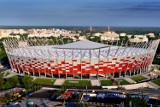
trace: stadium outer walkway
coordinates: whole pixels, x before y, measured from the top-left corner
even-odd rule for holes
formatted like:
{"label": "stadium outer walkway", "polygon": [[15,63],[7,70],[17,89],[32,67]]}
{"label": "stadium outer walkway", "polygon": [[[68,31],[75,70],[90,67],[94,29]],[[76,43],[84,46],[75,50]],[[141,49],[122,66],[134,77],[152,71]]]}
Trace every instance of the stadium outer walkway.
{"label": "stadium outer walkway", "polygon": [[[159,89],[160,87],[160,86],[157,85],[150,81],[149,82],[145,82],[136,84],[126,85],[120,85],[123,87],[127,89],[127,90],[136,89],[144,87],[154,88],[155,89]],[[10,73],[10,74],[4,78],[9,78],[15,75],[18,75],[23,76],[23,74],[19,74],[14,72],[11,71],[13,70],[7,70],[5,71]],[[54,84],[55,86],[55,83],[61,85],[63,85],[65,81],[65,79],[57,79]],[[113,89],[117,88],[119,86],[102,86],[102,88]],[[37,78],[44,78],[42,77],[34,77]]]}
{"label": "stadium outer walkway", "polygon": [[60,86],[64,84],[65,80],[66,79],[56,79],[56,82],[55,80],[54,85],[60,85]]}
{"label": "stadium outer walkway", "polygon": [[128,77],[123,78],[130,83],[133,84],[131,83],[136,83],[136,82]]}
{"label": "stadium outer walkway", "polygon": [[[128,90],[131,90],[143,88],[147,88],[158,89],[160,88],[160,86],[157,85],[150,81],[149,82],[145,82],[136,84],[126,85],[120,85],[119,87],[126,88],[124,89]],[[118,86],[102,86],[102,88],[107,89],[118,89]]]}
{"label": "stadium outer walkway", "polygon": [[99,80],[97,79],[93,79],[95,80],[91,80],[91,85],[94,86],[101,86]]}

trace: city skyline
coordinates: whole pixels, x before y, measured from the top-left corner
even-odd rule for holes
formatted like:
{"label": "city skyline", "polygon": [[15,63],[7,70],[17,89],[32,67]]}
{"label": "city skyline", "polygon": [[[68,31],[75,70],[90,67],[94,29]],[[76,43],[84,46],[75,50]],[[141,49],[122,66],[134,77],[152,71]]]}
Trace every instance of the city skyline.
{"label": "city skyline", "polygon": [[6,25],[9,26],[64,26],[133,26],[156,27],[160,27],[159,19],[160,15],[160,14],[158,14],[160,11],[160,1],[156,0],[126,0],[111,0],[113,1],[102,0],[96,1],[98,0],[66,0],[68,1],[60,0],[22,0],[13,0],[15,1],[9,0],[1,0],[0,3],[0,26]]}

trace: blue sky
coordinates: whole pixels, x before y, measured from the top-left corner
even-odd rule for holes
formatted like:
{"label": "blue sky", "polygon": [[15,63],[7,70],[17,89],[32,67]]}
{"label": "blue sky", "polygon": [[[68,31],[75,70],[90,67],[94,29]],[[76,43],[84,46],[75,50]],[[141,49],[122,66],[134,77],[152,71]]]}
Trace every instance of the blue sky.
{"label": "blue sky", "polygon": [[153,27],[151,26],[160,27],[160,0],[0,0],[0,26],[3,25],[18,25],[23,26],[23,25],[27,26],[34,25],[36,26],[41,25],[48,26],[46,25],[67,26],[146,26]]}

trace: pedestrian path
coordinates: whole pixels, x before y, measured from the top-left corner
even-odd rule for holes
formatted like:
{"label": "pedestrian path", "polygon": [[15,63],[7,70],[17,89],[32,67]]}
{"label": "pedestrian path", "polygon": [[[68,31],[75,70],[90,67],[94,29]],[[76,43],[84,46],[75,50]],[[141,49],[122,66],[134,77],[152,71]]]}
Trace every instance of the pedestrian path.
{"label": "pedestrian path", "polygon": [[131,79],[132,78],[125,77],[124,79],[130,83],[135,83],[137,82]]}
{"label": "pedestrian path", "polygon": [[[159,88],[160,87],[155,84],[151,82],[144,82],[142,83],[133,84],[127,85],[121,85],[121,87],[122,87],[126,90],[133,90],[137,89],[146,88],[159,89]],[[107,89],[116,89],[119,87],[117,86],[102,86],[102,88]]]}
{"label": "pedestrian path", "polygon": [[65,79],[56,79],[56,82],[55,80],[54,85],[63,85],[65,81]]}
{"label": "pedestrian path", "polygon": [[159,89],[160,87],[160,86],[157,85],[150,81],[146,83],[148,83],[148,84],[156,89]]}
{"label": "pedestrian path", "polygon": [[144,77],[147,78],[148,81],[150,78],[150,77],[146,75],[141,75]]}
{"label": "pedestrian path", "polygon": [[[9,78],[16,75],[17,74],[13,72],[13,71],[9,69],[7,70],[6,70],[3,76],[3,78]],[[9,75],[6,76],[6,75],[8,71]]]}
{"label": "pedestrian path", "polygon": [[7,69],[6,71],[4,71],[3,77],[5,77],[7,73]]}
{"label": "pedestrian path", "polygon": [[91,80],[91,85],[94,86],[100,86],[100,83],[98,79],[97,80],[95,79],[96,80]]}

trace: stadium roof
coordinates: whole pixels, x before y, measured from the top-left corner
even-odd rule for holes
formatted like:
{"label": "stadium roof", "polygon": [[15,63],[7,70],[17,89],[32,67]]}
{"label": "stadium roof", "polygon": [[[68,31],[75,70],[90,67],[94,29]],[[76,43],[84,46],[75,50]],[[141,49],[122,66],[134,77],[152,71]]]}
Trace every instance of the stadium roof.
{"label": "stadium roof", "polygon": [[84,41],[80,41],[67,44],[57,46],[56,48],[63,49],[93,49],[98,48],[107,47],[108,45],[103,44],[90,41],[86,40],[82,40]]}

